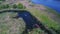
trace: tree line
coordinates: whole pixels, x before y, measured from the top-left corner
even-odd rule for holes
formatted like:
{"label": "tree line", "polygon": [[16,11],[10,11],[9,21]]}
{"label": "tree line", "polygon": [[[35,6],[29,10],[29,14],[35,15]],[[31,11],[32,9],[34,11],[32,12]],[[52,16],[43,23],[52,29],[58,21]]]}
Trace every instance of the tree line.
{"label": "tree line", "polygon": [[19,3],[20,4],[15,4],[11,5],[7,4],[2,4],[0,5],[0,9],[6,9],[10,8],[17,9],[25,9],[26,8],[23,4]]}

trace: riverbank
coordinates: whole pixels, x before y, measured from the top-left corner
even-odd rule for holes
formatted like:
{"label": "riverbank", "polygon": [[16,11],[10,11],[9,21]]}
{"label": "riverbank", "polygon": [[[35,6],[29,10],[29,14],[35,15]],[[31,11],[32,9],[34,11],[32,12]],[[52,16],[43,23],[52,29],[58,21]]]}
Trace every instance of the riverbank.
{"label": "riverbank", "polygon": [[[20,33],[25,33],[21,31],[21,28],[24,28],[22,30],[24,30],[26,33],[31,32],[32,33],[31,31],[33,31],[33,33],[36,33],[37,34],[38,32],[42,32],[42,31],[40,31],[40,29],[42,30],[43,29],[44,33],[46,32],[46,33],[51,33],[51,32],[47,32],[51,30],[48,30],[48,28],[47,28],[40,21],[38,21],[38,19],[35,18],[34,16],[29,13],[28,11],[25,10],[6,10],[6,11],[2,11],[0,12],[0,18],[1,18],[0,23],[2,24],[0,25],[1,28],[0,29],[1,29],[2,33],[1,34],[7,33],[6,34],[11,33],[12,34],[21,32]],[[38,32],[35,32],[33,31],[33,27],[35,29],[35,27],[38,27],[38,28],[36,28],[36,29],[39,29],[39,31],[37,30]],[[5,24],[5,28],[4,28],[5,30],[2,31],[3,28]],[[13,31],[13,33],[11,32],[10,31]],[[2,23],[2,21],[5,21]],[[18,26],[18,25],[21,25],[21,26]],[[28,32],[26,32],[26,30],[27,30]],[[19,16],[18,18],[17,16]],[[4,25],[2,25],[4,23]],[[10,25],[8,25],[10,23]],[[3,26],[2,28],[1,26]],[[10,28],[9,26],[11,26]],[[19,27],[21,27],[20,29]],[[16,28],[18,28],[18,30]],[[25,31],[24,29],[26,29]],[[28,31],[28,29],[30,30]],[[9,32],[7,32],[9,30]],[[23,22],[23,23],[20,23]],[[14,22],[14,21],[16,21]],[[5,22],[7,22],[5,23]],[[19,24],[17,25],[17,24]],[[37,25],[39,25],[37,26]],[[24,26],[26,26],[24,27]],[[39,28],[41,28],[39,29]],[[4,32],[4,31],[6,31]],[[4,20],[3,19],[4,19]],[[13,22],[13,23],[12,22]],[[17,27],[16,26],[17,26]],[[38,26],[39,26],[39,27]],[[12,28],[13,27],[13,28]],[[6,28],[6,29],[5,28]],[[7,29],[8,28],[8,29]],[[11,29],[10,29],[11,28]],[[16,31],[17,30],[17,31]]]}
{"label": "riverbank", "polygon": [[[50,28],[51,27],[57,28],[57,26],[59,26],[60,21],[60,17],[59,19],[56,14],[51,12],[50,11],[52,10],[48,10],[45,6],[41,5],[37,5],[39,4],[32,6],[34,7],[29,7],[29,5],[26,7],[28,7],[27,10],[31,12],[31,14],[35,15],[37,19],[38,18],[41,22],[42,20],[42,23],[46,25]],[[28,4],[29,4],[29,3],[28,2]],[[58,28],[59,28],[60,27],[58,27]]]}
{"label": "riverbank", "polygon": [[[27,10],[33,14],[34,15],[38,17],[36,18],[40,18],[38,19],[45,23],[49,24],[51,22],[51,24],[53,23],[57,23],[58,22],[59,23],[60,22],[60,18],[58,18],[56,14],[49,12],[52,10],[48,10],[45,6],[37,4],[34,4],[26,0],[21,0],[23,1],[19,0],[18,1],[18,3],[16,0],[16,4],[21,3],[26,7],[26,11]],[[13,3],[15,3],[14,1]],[[45,20],[46,19],[48,20]],[[54,25],[54,27],[55,27],[55,26]],[[49,26],[50,26],[50,25],[49,25]]]}
{"label": "riverbank", "polygon": [[[43,25],[47,28],[51,28],[51,27],[57,30],[59,29],[60,25],[60,18],[58,18],[57,14],[50,12],[52,10],[48,10],[45,6],[37,4],[33,4],[27,1],[28,0],[22,0],[24,1],[18,0],[20,1],[16,2],[16,4],[21,3],[25,6],[26,6],[26,10],[36,17],[39,21],[41,21]],[[15,3],[15,2],[14,1],[14,3]]]}

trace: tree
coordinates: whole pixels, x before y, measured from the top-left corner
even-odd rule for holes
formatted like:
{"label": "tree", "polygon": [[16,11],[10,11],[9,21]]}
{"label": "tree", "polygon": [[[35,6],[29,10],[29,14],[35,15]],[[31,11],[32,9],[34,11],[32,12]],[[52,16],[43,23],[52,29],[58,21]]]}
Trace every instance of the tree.
{"label": "tree", "polygon": [[7,4],[6,3],[5,8],[9,8],[9,4]]}
{"label": "tree", "polygon": [[23,9],[23,6],[20,2],[17,6],[17,8],[22,9]]}
{"label": "tree", "polygon": [[0,0],[1,1],[6,1],[4,0]]}
{"label": "tree", "polygon": [[2,9],[1,5],[0,4],[0,9]]}
{"label": "tree", "polygon": [[15,4],[14,3],[13,8],[17,8],[17,5]]}
{"label": "tree", "polygon": [[9,4],[7,4],[5,5],[0,6],[4,9],[9,8]]}

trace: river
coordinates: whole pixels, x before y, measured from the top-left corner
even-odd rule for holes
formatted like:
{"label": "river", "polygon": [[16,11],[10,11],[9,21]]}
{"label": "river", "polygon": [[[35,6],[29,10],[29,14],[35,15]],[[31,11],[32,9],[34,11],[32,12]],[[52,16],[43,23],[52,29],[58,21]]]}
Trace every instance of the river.
{"label": "river", "polygon": [[[33,28],[40,28],[41,30],[44,30],[44,32],[48,33],[48,34],[52,34],[53,33],[40,22],[36,17],[31,14],[29,11],[26,11],[26,10],[6,10],[6,11],[0,11],[0,15],[1,13],[10,12],[12,13],[12,12],[17,12],[17,15],[15,17],[10,17],[15,19],[22,18],[24,20],[24,23],[25,23],[25,30],[22,32],[22,34],[25,34],[25,33],[28,34],[28,29],[29,29],[29,31],[32,31],[33,30]],[[24,33],[24,32],[26,32]]]}
{"label": "river", "polygon": [[51,9],[58,11],[56,12],[60,13],[60,0],[30,0],[35,4],[41,4],[48,7],[53,8]]}
{"label": "river", "polygon": [[[22,33],[25,34],[26,33],[26,34],[29,34],[27,33],[29,28],[29,31],[32,31],[33,28],[40,28],[45,31],[46,33],[48,33],[48,34],[52,34],[52,32],[46,28],[36,17],[30,14],[28,11],[18,12],[18,15],[17,15],[19,18],[23,18],[24,21],[25,21],[25,24],[26,24],[26,28],[25,28],[25,31]],[[24,32],[25,32],[25,33]]]}

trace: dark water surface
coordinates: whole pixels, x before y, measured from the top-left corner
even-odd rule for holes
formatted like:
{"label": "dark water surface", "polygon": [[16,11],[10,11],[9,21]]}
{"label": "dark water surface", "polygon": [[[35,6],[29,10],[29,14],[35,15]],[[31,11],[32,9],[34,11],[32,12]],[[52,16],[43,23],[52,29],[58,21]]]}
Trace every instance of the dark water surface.
{"label": "dark water surface", "polygon": [[40,28],[49,34],[51,34],[53,33],[49,30],[45,28],[47,27],[44,27],[44,26],[36,17],[32,15],[27,11],[22,11],[24,12],[18,12],[17,18],[18,17],[19,18],[23,18],[24,22],[25,20],[26,27],[22,34],[26,34],[24,33],[28,34],[28,30],[31,31],[34,29],[32,28]]}
{"label": "dark water surface", "polygon": [[9,12],[17,12],[17,15],[15,17],[11,17],[16,19],[20,18],[24,18],[22,19],[24,20],[26,25],[24,26],[26,26],[25,29],[22,34],[28,34],[28,30],[31,31],[34,29],[32,28],[40,28],[40,29],[45,31],[46,33],[51,34],[53,33],[45,27],[44,26],[39,20],[28,11],[22,10],[9,10],[7,11],[1,11],[0,14],[2,13]]}
{"label": "dark water surface", "polygon": [[59,13],[60,13],[60,0],[30,0],[34,3],[37,4],[41,4],[45,6],[49,7],[55,10]]}

